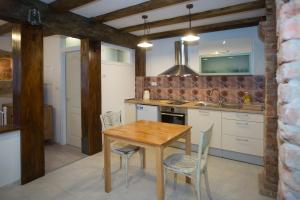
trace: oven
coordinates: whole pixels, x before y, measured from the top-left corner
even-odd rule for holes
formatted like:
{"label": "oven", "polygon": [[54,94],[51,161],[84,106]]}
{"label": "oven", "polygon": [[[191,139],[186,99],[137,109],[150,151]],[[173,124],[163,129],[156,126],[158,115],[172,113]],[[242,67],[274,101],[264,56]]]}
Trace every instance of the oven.
{"label": "oven", "polygon": [[161,123],[162,122],[177,124],[184,125],[186,124],[186,109],[182,108],[170,107],[161,107],[160,114]]}

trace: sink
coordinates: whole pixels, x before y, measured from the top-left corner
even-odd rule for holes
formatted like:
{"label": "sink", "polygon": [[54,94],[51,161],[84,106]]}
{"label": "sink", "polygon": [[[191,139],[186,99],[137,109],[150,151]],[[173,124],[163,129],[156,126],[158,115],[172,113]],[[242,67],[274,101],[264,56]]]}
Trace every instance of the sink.
{"label": "sink", "polygon": [[201,102],[197,102],[195,105],[195,106],[204,107],[214,107],[215,108],[220,107],[219,104],[209,102],[199,101]]}

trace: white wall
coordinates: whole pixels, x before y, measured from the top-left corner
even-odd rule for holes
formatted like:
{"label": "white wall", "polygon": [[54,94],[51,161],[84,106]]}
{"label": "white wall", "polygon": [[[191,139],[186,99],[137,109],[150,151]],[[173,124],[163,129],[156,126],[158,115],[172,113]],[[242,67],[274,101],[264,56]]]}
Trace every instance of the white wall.
{"label": "white wall", "polygon": [[102,113],[109,111],[121,111],[123,114],[123,119],[124,117],[125,107],[124,100],[135,96],[135,73],[134,54],[133,50],[128,49],[121,47],[113,46],[116,48],[128,50],[131,52],[131,60],[134,61],[130,64],[125,64],[102,61],[101,71],[102,81]]}
{"label": "white wall", "polygon": [[20,131],[11,131],[13,132],[9,132],[2,134],[0,134],[0,161],[1,159],[0,166],[0,187],[9,184],[16,182],[20,180],[21,173],[20,164]]}
{"label": "white wall", "polygon": [[62,129],[63,129],[61,121],[64,116],[63,114],[64,112],[62,104],[62,99],[64,98],[61,94],[63,93],[64,89],[63,85],[62,80],[64,80],[64,73],[62,73],[63,56],[62,52],[62,48],[63,36],[51,36],[44,38],[44,100],[45,104],[53,105],[54,111],[54,133],[55,131],[54,139],[56,143],[64,144],[65,140]]}
{"label": "white wall", "polygon": [[11,52],[12,50],[12,38],[11,33],[6,34],[2,35],[0,37],[0,49]]}
{"label": "white wall", "polygon": [[[66,117],[65,98],[65,63],[64,52],[71,50],[80,50],[80,47],[72,47],[68,49],[64,49],[63,40],[64,42],[64,36],[52,36],[44,38],[44,75],[45,103],[52,105],[54,107],[55,135],[55,142],[62,144],[66,144],[66,126],[65,121]],[[102,78],[102,113],[111,110],[121,110],[124,114],[124,99],[135,97],[135,76],[134,59],[132,64],[125,64],[103,61],[102,64],[101,74]],[[133,50],[121,47],[105,44],[115,48],[129,50],[131,53],[133,59],[134,54]]]}
{"label": "white wall", "polygon": [[[258,37],[257,27],[248,27],[250,28],[245,28],[214,32],[208,33],[200,34],[200,40],[198,44],[194,44],[189,46],[189,66],[196,71],[199,72],[199,46],[201,46],[201,41],[220,40],[232,39],[241,38],[250,38],[252,42],[253,56],[253,74],[258,75],[264,74],[264,46],[262,41]],[[171,38],[152,41],[154,45],[152,49],[147,49],[146,66],[146,76],[156,76],[167,69],[175,64],[175,55],[174,42],[180,40],[181,37]]]}

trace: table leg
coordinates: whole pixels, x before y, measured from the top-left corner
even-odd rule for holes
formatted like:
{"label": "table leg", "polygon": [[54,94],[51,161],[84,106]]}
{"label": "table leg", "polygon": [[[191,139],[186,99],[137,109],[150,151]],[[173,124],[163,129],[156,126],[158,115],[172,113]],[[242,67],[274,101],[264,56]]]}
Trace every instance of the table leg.
{"label": "table leg", "polygon": [[156,164],[157,182],[157,200],[164,200],[164,181],[163,164],[163,148],[159,147],[156,147]]}
{"label": "table leg", "polygon": [[142,148],[140,148],[140,153],[142,156],[141,165],[144,170],[146,167],[146,161],[145,148],[140,147]]}
{"label": "table leg", "polygon": [[104,135],[104,169],[105,187],[105,192],[109,193],[111,190],[111,149],[110,140],[108,136]]}
{"label": "table leg", "polygon": [[[185,144],[185,151],[186,155],[191,155],[191,130],[190,130],[186,133]],[[190,184],[191,182],[191,178],[187,177],[186,178],[186,183]]]}

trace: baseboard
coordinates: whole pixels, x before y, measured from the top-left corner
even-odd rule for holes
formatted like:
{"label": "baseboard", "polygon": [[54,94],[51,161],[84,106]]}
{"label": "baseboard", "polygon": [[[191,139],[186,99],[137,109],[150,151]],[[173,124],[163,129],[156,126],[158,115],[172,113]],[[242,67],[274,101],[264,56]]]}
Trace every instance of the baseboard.
{"label": "baseboard", "polygon": [[[245,162],[250,164],[261,165],[262,167],[263,163],[263,158],[259,156],[252,155],[236,152],[225,150],[220,149],[211,147],[209,150],[209,155],[225,158],[238,161]],[[171,146],[176,148],[183,149],[185,148],[185,144],[181,142],[177,141],[178,142],[174,142]],[[197,152],[198,145],[193,144],[192,146],[192,150],[193,152]]]}

